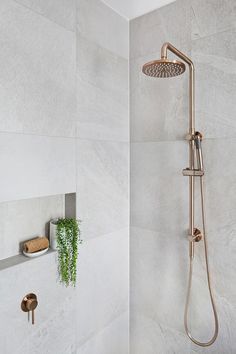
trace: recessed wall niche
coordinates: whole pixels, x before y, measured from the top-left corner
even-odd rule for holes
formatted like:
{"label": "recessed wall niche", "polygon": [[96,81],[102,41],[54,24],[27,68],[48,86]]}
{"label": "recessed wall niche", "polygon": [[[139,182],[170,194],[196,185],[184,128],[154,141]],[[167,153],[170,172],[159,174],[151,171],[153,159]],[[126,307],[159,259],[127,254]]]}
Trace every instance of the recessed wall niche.
{"label": "recessed wall niche", "polygon": [[[21,249],[23,241],[39,236],[49,236],[49,222],[52,218],[61,217],[76,217],[76,193],[71,193],[67,194],[61,194],[21,200],[4,202],[0,203],[0,240],[1,244],[0,251],[0,262],[11,257],[21,254]],[[12,259],[12,260],[14,264],[14,259]]]}

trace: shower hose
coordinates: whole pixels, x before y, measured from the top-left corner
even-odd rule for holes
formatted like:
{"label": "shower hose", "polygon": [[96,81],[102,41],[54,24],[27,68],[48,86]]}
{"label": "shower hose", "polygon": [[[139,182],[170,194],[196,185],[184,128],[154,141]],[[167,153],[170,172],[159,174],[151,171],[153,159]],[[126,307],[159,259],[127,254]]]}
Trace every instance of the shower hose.
{"label": "shower hose", "polygon": [[[189,273],[187,293],[185,308],[184,317],[184,322],[185,330],[187,334],[191,341],[200,346],[205,347],[209,346],[214,343],[217,337],[219,328],[218,319],[216,308],[212,292],[210,273],[209,268],[208,255],[208,251],[206,231],[205,209],[203,177],[201,175],[200,180],[201,205],[202,215],[203,238],[204,246],[205,262],[206,266],[207,280],[211,304],[214,316],[215,327],[213,337],[207,342],[201,342],[195,339],[190,332],[188,325],[188,314],[190,298],[191,289],[192,285],[193,265],[193,257],[190,257]],[[194,242],[196,241],[191,241]]]}

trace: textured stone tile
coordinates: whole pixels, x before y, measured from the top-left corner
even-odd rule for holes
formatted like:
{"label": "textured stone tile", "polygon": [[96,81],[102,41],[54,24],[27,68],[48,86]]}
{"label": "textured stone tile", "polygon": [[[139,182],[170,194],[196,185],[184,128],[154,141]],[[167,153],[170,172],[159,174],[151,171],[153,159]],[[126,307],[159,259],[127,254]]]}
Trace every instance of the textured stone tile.
{"label": "textured stone tile", "polygon": [[155,55],[153,56],[159,59],[161,47],[164,42],[169,42],[181,50],[189,52],[190,48],[190,8],[187,0],[183,0],[179,1],[176,1],[168,5],[130,21],[130,57],[135,58],[149,54]]}
{"label": "textured stone tile", "polygon": [[128,84],[127,71],[127,59],[122,58],[94,43],[89,41],[78,33],[77,40],[78,45],[77,48],[77,69],[79,78],[99,88],[110,95],[111,95],[119,102],[127,105]]}
{"label": "textured stone tile", "polygon": [[129,47],[129,38],[128,34],[129,30],[129,22],[124,18],[114,11],[109,7],[99,0],[90,0],[89,2],[85,0],[77,0],[77,28],[79,32],[89,40],[110,51],[117,55],[122,57],[128,59]]}
{"label": "textured stone tile", "polygon": [[78,120],[77,121],[77,137],[83,138],[101,140],[128,141],[129,139],[128,99],[127,80],[124,83],[124,91],[127,95],[126,100],[122,98],[121,100],[109,90],[104,90],[101,88],[93,85],[92,83],[84,81],[78,78],[77,85],[78,88],[77,93]]}
{"label": "textured stone tile", "polygon": [[236,47],[235,30],[231,30],[220,33],[193,41],[192,53],[192,57],[195,63],[196,69],[196,126],[203,131],[205,137],[213,138],[234,137],[236,128],[234,118],[236,113],[234,96],[232,93],[236,88]]}
{"label": "textured stone tile", "polygon": [[159,143],[134,143],[131,147],[131,222],[132,226],[158,231],[171,230],[175,231],[180,228],[183,230],[187,229],[188,221],[188,180],[182,176],[182,169],[188,166],[188,144],[185,142],[161,142]]}
{"label": "textured stone tile", "polygon": [[[214,343],[214,344],[206,348],[206,352],[213,354],[221,353],[225,353],[234,354],[236,347],[234,338],[236,322],[235,313],[235,306],[229,303],[225,297],[220,297],[216,296],[216,301],[219,318],[219,332],[218,337]],[[195,301],[194,311],[195,309],[195,316],[191,320],[192,328],[192,332],[195,338],[200,340],[205,341],[209,340],[213,334],[214,330],[214,323],[212,317],[212,313],[204,306],[203,302],[197,306]],[[191,349],[190,353],[202,353],[202,348],[192,343],[191,344]],[[201,286],[200,282],[198,282],[198,286]]]}
{"label": "textured stone tile", "polygon": [[[122,229],[113,233],[92,239],[82,245],[79,256],[80,258],[78,270],[77,305],[76,309],[77,313],[77,347],[84,346],[87,348],[86,342],[96,335],[112,322],[116,318],[128,310],[128,260],[129,248],[128,229]],[[91,342],[91,351],[95,354],[93,344],[95,343]],[[104,343],[106,349],[106,344],[110,349],[110,341]],[[117,331],[117,336],[120,337]],[[126,323],[126,329],[128,324]]]}
{"label": "textured stone tile", "polygon": [[50,0],[45,2],[44,0],[17,0],[15,1],[29,8],[33,11],[42,15],[64,27],[70,30],[75,31],[76,19],[76,0]]}
{"label": "textured stone tile", "polygon": [[191,8],[191,22],[192,30],[191,28],[192,39],[194,39],[207,36],[228,30],[230,28],[235,28],[236,4],[234,0],[190,0]]}
{"label": "textured stone tile", "polygon": [[138,313],[131,318],[131,337],[130,354],[168,354],[177,353],[190,354],[190,344],[184,333],[176,331],[157,322],[151,318],[148,318]]}
{"label": "textured stone tile", "polygon": [[[75,322],[72,321],[72,309],[74,311],[74,304],[73,299],[75,296],[75,290],[70,288],[66,288],[59,284],[57,280],[57,265],[54,252],[46,255],[22,264],[16,267],[7,269],[1,272],[0,285],[2,299],[5,299],[0,304],[1,317],[2,319],[1,323],[0,340],[5,345],[0,348],[5,353],[15,353],[19,354],[38,353],[49,353],[49,345],[53,346],[55,351],[60,353],[61,344],[59,337],[63,338],[63,333],[69,332],[64,327],[63,323],[68,323],[68,330],[73,334]],[[33,292],[37,294],[39,303],[35,313],[35,325],[33,326],[28,322],[26,313],[22,312],[20,305],[23,297],[29,292]],[[6,336],[6,333],[12,334],[13,328],[16,335],[12,335]],[[56,336],[53,341],[52,335]]]}
{"label": "textured stone tile", "polygon": [[175,78],[165,79],[161,79],[148,77],[142,73],[142,64],[156,58],[150,55],[137,59],[131,60],[130,73],[130,79],[131,91],[130,95],[131,141],[149,141],[182,140],[185,136],[188,129],[188,99],[187,95],[188,89],[188,78],[187,74]]}
{"label": "textured stone tile", "polygon": [[76,118],[76,49],[75,33],[66,30],[42,16],[15,2],[3,0],[0,7],[1,22],[0,27],[0,40],[2,44],[2,50],[0,56],[0,127],[1,131],[21,132],[57,136],[75,136]]}
{"label": "textured stone tile", "polygon": [[85,343],[85,344],[78,348],[77,353],[78,354],[129,354],[128,345],[128,317],[126,312],[120,316],[105,327],[101,331],[97,333]]}
{"label": "textured stone tile", "polygon": [[0,164],[3,172],[1,180],[0,201],[16,200],[44,196],[74,192],[76,188],[75,163],[75,140],[70,138],[47,137],[43,136],[30,135],[7,133],[0,133]]}
{"label": "textured stone tile", "polygon": [[64,213],[64,195],[57,195],[41,198],[35,198],[9,202],[0,203],[0,212],[2,219],[0,226],[1,242],[2,246],[0,250],[0,259],[2,259],[16,255],[20,252],[20,242],[38,236],[45,236],[47,231],[47,224],[50,219],[57,217],[63,217]]}
{"label": "textured stone tile", "polygon": [[79,216],[83,222],[81,226],[83,237],[85,240],[118,230],[128,226],[128,160],[129,148],[127,143],[106,142],[78,140],[77,147],[77,173],[78,177],[77,184],[77,208]]}
{"label": "textured stone tile", "polygon": [[[135,316],[135,314],[140,313],[144,316],[151,319],[156,322],[171,328],[180,332],[184,332],[183,317],[186,292],[187,288],[188,266],[188,243],[183,231],[179,228],[175,232],[171,231],[156,232],[138,228],[131,228],[130,257],[130,308],[131,316]],[[132,329],[132,321],[131,323],[131,331]]]}

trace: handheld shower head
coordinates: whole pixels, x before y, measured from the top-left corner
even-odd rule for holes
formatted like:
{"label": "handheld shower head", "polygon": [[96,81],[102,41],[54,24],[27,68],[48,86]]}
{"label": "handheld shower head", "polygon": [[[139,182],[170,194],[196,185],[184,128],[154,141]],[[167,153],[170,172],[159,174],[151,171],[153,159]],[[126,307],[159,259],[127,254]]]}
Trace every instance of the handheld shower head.
{"label": "handheld shower head", "polygon": [[183,62],[175,60],[169,60],[165,58],[162,58],[162,59],[149,62],[143,65],[142,70],[143,73],[148,76],[160,78],[165,78],[174,77],[180,75],[185,72],[185,65]]}

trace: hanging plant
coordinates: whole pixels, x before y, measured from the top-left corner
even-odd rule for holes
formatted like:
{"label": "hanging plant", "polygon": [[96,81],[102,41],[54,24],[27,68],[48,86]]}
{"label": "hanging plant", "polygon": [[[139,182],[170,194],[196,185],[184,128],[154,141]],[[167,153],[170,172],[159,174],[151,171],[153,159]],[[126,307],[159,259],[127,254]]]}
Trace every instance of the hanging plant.
{"label": "hanging plant", "polygon": [[63,283],[67,286],[71,285],[75,286],[76,284],[77,259],[78,257],[78,245],[82,243],[80,236],[79,221],[75,219],[71,218],[59,218],[57,221],[56,237],[57,241],[58,259],[58,269],[60,280]]}

